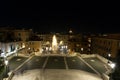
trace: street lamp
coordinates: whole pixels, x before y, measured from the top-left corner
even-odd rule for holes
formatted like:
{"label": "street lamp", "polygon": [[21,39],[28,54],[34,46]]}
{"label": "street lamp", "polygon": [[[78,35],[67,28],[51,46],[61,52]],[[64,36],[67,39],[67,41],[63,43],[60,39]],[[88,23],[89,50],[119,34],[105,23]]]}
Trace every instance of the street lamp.
{"label": "street lamp", "polygon": [[81,48],[81,51],[85,50],[83,49],[85,48]]}
{"label": "street lamp", "polygon": [[115,63],[111,63],[110,65],[112,69],[114,69],[116,65]]}
{"label": "street lamp", "polygon": [[109,52],[108,56],[111,57],[111,54]]}
{"label": "street lamp", "polygon": [[110,67],[110,72],[113,73],[115,69],[116,65],[114,62],[109,62],[108,64]]}
{"label": "street lamp", "polygon": [[113,73],[115,69],[116,65],[115,63],[109,63],[109,64],[111,68],[111,73],[109,74],[110,78],[110,80],[113,80]]}

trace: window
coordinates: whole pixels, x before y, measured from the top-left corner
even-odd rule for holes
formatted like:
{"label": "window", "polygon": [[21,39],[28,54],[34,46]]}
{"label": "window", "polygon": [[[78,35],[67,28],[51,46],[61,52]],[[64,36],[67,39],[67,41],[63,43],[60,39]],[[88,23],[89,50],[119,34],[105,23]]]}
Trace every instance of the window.
{"label": "window", "polygon": [[21,35],[19,32],[18,34],[19,38]]}

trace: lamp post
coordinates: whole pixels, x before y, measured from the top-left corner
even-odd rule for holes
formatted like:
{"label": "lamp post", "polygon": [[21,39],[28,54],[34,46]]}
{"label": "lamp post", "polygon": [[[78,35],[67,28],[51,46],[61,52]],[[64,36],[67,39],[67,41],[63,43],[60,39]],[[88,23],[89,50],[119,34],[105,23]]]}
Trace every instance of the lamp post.
{"label": "lamp post", "polygon": [[111,68],[111,73],[109,74],[110,78],[110,80],[113,80],[113,74],[115,70],[116,64],[115,63],[111,63],[109,64]]}

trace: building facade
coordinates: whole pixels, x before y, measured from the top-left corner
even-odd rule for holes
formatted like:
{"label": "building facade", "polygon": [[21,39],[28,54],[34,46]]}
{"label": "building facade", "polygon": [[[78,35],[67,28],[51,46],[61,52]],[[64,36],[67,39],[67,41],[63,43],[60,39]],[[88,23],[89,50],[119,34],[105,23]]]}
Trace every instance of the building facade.
{"label": "building facade", "polygon": [[26,44],[26,43],[29,39],[32,34],[32,30],[23,30],[25,29],[20,30],[12,28],[1,28],[0,31],[0,38],[1,36],[0,43],[0,54],[2,57],[5,56],[9,56],[16,52],[17,52],[22,49],[24,48],[25,50]]}
{"label": "building facade", "polygon": [[107,58],[111,58],[109,57],[113,58],[117,57],[118,53],[119,55],[120,45],[120,40],[116,37],[115,39],[115,36],[110,36],[112,37],[107,36],[105,37],[96,37],[92,38],[92,46],[91,47],[92,51],[90,52],[97,54],[98,54]]}
{"label": "building facade", "polygon": [[15,39],[16,39],[26,42],[24,41],[29,41],[29,39],[33,34],[32,29],[27,30],[23,29],[21,30],[13,30],[14,35]]}
{"label": "building facade", "polygon": [[9,56],[13,54],[14,53],[15,53],[20,50],[24,48],[25,48],[25,46],[22,41],[18,41],[20,42],[3,42],[1,43],[0,41],[0,48],[1,54],[0,52],[1,57]]}

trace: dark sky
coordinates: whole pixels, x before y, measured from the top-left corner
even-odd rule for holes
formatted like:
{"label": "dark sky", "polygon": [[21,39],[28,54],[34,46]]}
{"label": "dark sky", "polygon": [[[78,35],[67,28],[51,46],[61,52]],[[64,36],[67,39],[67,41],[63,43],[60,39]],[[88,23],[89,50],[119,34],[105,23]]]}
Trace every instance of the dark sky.
{"label": "dark sky", "polygon": [[48,5],[41,6],[31,5],[25,5],[27,4],[22,5],[22,4],[18,2],[10,3],[12,2],[8,2],[0,6],[0,26],[7,26],[21,28],[32,28],[36,31],[41,32],[64,32],[69,30],[70,29],[71,29],[76,32],[96,32],[100,33],[119,32],[120,20],[120,16],[104,14],[104,12],[102,12],[102,14],[98,12],[97,13],[93,10],[84,9],[84,10],[80,7],[59,7],[54,6],[52,7]]}

